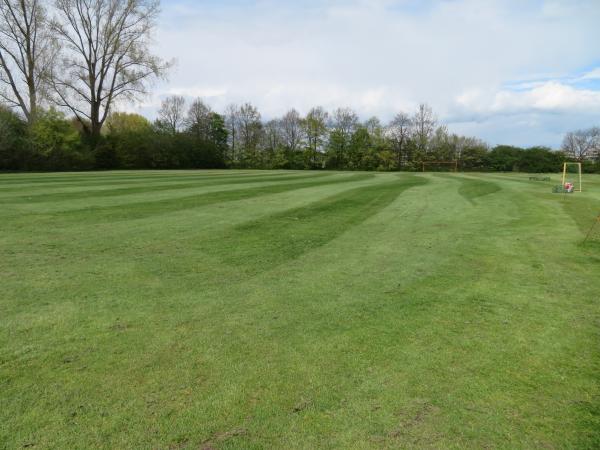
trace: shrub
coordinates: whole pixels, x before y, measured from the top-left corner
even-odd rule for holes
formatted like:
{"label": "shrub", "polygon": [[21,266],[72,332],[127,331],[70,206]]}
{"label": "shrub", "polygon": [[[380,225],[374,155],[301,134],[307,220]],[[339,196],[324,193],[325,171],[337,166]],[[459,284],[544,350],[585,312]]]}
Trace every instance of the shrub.
{"label": "shrub", "polygon": [[26,131],[26,123],[16,114],[11,110],[5,107],[0,106],[0,170],[17,170],[24,169],[27,161],[30,157],[26,151],[26,147],[24,144],[24,138]]}
{"label": "shrub", "polygon": [[28,141],[35,156],[35,160],[29,164],[35,166],[30,168],[45,170],[83,170],[92,168],[94,164],[94,159],[89,148],[82,143],[79,133],[70,121],[66,120],[64,114],[52,109],[45,112],[40,113],[33,124],[28,129]]}

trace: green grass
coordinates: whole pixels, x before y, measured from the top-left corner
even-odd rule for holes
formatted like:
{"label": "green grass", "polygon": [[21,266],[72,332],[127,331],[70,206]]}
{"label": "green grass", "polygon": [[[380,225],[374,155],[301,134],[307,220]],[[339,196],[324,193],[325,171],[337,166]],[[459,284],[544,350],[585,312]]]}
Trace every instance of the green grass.
{"label": "green grass", "polygon": [[559,176],[548,182],[529,181],[527,174],[381,174],[320,172],[186,171],[0,175],[0,448],[137,448],[162,449],[359,448],[600,448],[600,228],[585,245],[582,240],[600,209],[600,176],[587,176],[584,193],[565,196],[550,193]]}

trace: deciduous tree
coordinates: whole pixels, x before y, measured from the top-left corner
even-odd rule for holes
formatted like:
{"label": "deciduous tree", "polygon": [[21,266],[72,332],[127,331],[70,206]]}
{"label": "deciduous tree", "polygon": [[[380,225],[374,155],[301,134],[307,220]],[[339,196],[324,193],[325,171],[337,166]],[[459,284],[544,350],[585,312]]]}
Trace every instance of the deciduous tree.
{"label": "deciduous tree", "polygon": [[427,146],[436,126],[436,121],[431,108],[426,104],[420,104],[412,120],[413,128],[413,135],[418,149],[421,153],[422,157],[427,151]]}
{"label": "deciduous tree", "polygon": [[177,133],[180,130],[184,123],[185,117],[185,97],[173,95],[168,97],[162,101],[161,107],[158,113],[159,118],[158,121],[161,127],[173,134]]}
{"label": "deciduous tree", "polygon": [[185,124],[189,132],[198,138],[204,140],[208,140],[211,132],[212,116],[212,112],[209,106],[205,104],[202,100],[198,98],[193,101],[188,110],[185,120]]}
{"label": "deciduous tree", "polygon": [[236,104],[231,104],[226,107],[224,118],[225,120],[225,126],[228,133],[228,143],[229,153],[226,159],[230,165],[238,164],[240,159],[238,144],[239,138],[239,108]]}
{"label": "deciduous tree", "polygon": [[102,127],[114,103],[122,99],[133,100],[146,93],[150,79],[164,75],[169,65],[150,52],[149,44],[159,10],[159,0],[55,0],[56,14],[51,23],[51,28],[61,47],[61,56],[50,77],[55,103],[71,111],[84,128],[85,132],[95,140],[99,135]]}
{"label": "deciduous tree", "polygon": [[42,100],[45,95],[45,82],[47,78],[47,69],[52,63],[51,59],[55,49],[49,36],[47,24],[45,19],[47,12],[40,0],[0,0],[0,97],[11,106],[19,109],[28,122],[32,123]]}
{"label": "deciduous tree", "polygon": [[598,157],[600,154],[600,127],[594,127],[589,129],[579,130],[567,133],[563,141],[562,150],[570,157],[580,162]]}
{"label": "deciduous tree", "polygon": [[302,126],[307,140],[308,146],[315,154],[321,150],[324,145],[327,134],[327,122],[329,117],[327,112],[321,107],[315,107],[310,110],[305,118],[302,122]]}
{"label": "deciduous tree", "polygon": [[338,131],[345,140],[349,140],[351,136],[356,129],[358,125],[358,117],[352,109],[348,108],[339,108],[334,111],[333,115],[333,119],[332,126],[334,130]]}
{"label": "deciduous tree", "polygon": [[262,125],[261,116],[256,107],[249,103],[246,103],[239,108],[239,141],[244,152],[245,162],[250,165],[257,163],[259,158],[258,151],[258,146],[261,140]]}
{"label": "deciduous tree", "polygon": [[301,148],[302,140],[302,130],[300,113],[294,109],[290,109],[283,117],[280,122],[281,134],[285,145],[288,150],[295,152]]}
{"label": "deciduous tree", "polygon": [[399,112],[392,120],[387,127],[387,135],[390,139],[395,156],[397,168],[401,168],[409,159],[409,154],[406,152],[411,134],[412,126],[412,121],[409,115],[403,112]]}

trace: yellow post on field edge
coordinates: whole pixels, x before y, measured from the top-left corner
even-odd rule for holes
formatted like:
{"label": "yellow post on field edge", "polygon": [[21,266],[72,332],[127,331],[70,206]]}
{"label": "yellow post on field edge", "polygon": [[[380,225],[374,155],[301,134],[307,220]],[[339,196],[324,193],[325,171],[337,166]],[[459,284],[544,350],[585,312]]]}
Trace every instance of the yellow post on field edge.
{"label": "yellow post on field edge", "polygon": [[581,163],[569,162],[565,162],[563,166],[563,173],[562,184],[564,188],[564,186],[566,182],[567,176],[567,170],[569,166],[576,166],[578,169],[579,183],[578,188],[574,190],[581,193],[582,191],[582,165]]}

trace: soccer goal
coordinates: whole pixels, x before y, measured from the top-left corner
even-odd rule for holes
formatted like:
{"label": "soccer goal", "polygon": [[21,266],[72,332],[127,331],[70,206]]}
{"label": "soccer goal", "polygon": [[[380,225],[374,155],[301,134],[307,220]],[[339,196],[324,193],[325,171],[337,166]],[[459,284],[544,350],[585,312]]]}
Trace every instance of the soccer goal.
{"label": "soccer goal", "polygon": [[563,165],[563,169],[562,186],[567,190],[567,184],[574,192],[582,192],[582,164],[575,162],[565,162]]}
{"label": "soccer goal", "polygon": [[422,167],[422,172],[426,172],[428,167],[430,171],[440,171],[440,168],[444,168],[444,171],[458,172],[458,163],[457,159],[452,161],[421,161]]}

